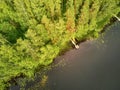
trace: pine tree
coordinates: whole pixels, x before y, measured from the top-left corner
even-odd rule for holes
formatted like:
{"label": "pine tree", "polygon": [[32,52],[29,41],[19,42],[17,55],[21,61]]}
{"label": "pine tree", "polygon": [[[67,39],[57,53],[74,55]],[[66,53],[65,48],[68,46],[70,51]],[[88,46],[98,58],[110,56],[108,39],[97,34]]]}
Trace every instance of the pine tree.
{"label": "pine tree", "polygon": [[118,14],[120,11],[120,1],[118,0],[64,0],[0,0],[0,68],[0,89],[4,89],[9,86],[9,83],[13,77],[18,77],[18,78],[22,75],[25,77],[29,77],[29,78],[33,77],[36,69],[41,66],[46,66],[52,63],[54,58],[62,52],[66,48],[71,45],[70,44],[71,39],[74,43],[76,45],[75,41],[75,37],[78,41],[85,39],[96,37],[103,28],[105,25],[109,23],[111,18]]}

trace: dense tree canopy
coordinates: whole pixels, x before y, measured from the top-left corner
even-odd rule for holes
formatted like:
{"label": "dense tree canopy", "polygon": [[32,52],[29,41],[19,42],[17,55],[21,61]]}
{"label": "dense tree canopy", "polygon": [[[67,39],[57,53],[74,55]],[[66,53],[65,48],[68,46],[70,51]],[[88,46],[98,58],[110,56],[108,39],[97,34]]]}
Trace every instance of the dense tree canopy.
{"label": "dense tree canopy", "polygon": [[78,41],[86,38],[88,39],[92,37],[97,37],[99,33],[103,28],[104,26],[110,22],[110,20],[113,16],[113,14],[116,15],[120,12],[120,0],[0,0],[0,90],[2,90],[10,84],[5,84],[9,81],[14,77],[20,76],[21,74],[27,77],[32,77],[36,68],[45,65],[43,66],[49,65],[58,54],[64,49],[65,49],[71,39],[76,38]]}

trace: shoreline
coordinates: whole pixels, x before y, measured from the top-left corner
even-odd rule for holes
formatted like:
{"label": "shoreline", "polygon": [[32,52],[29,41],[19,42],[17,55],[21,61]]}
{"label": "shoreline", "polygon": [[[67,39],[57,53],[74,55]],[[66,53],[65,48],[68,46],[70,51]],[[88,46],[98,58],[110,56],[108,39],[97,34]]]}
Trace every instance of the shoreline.
{"label": "shoreline", "polygon": [[[65,49],[64,50],[62,53],[60,53],[57,57],[52,60],[54,61],[47,66],[48,67],[53,65],[53,67],[56,62],[56,58],[62,56],[63,55],[64,55],[71,50],[74,50],[76,48],[72,46],[72,44],[70,44],[69,48]],[[105,26],[103,29],[104,30],[100,30],[102,31],[98,34],[101,34],[105,32],[105,29],[111,25],[116,22],[116,20],[112,20],[111,22],[106,25]],[[76,43],[80,46],[82,43],[86,43],[85,42],[90,40],[92,39],[88,39],[86,38],[88,37],[85,38],[82,40]],[[25,77],[20,75],[21,76],[13,78],[10,82],[9,80],[10,83],[15,83],[16,80],[22,77],[23,79],[27,77]],[[40,70],[41,67],[41,66],[36,69],[38,71],[34,72],[35,76],[38,72],[39,74],[39,70],[42,74],[42,71],[40,71],[41,69]],[[92,40],[97,39],[95,38],[91,38],[93,39]],[[43,67],[43,72],[44,70],[44,68],[47,68],[45,67]],[[42,79],[42,75],[41,78],[39,79]],[[113,17],[113,19],[114,19],[114,18]],[[78,49],[76,49],[76,50],[77,50]],[[43,74],[43,76],[44,76],[44,75]]]}

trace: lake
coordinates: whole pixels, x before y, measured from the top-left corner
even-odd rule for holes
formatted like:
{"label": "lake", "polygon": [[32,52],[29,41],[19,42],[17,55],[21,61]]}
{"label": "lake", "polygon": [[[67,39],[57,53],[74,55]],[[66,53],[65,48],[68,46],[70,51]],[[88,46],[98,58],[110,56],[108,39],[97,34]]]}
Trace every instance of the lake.
{"label": "lake", "polygon": [[80,47],[77,51],[76,49],[68,51],[66,54],[56,59],[59,60],[63,60],[63,64],[65,64],[65,66],[62,66],[62,65],[56,68],[53,68],[48,74],[49,78],[48,83],[48,88],[51,90],[120,90],[120,22],[117,22],[112,25],[108,27],[106,31],[99,39],[91,41],[87,41],[81,44],[80,43]]}

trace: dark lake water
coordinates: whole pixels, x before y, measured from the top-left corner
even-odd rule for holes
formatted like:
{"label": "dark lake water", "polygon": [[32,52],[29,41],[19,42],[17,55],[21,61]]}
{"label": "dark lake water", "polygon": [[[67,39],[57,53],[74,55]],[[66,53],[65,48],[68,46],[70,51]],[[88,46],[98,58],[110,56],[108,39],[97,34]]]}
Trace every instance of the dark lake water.
{"label": "dark lake water", "polygon": [[115,23],[107,28],[105,33],[101,35],[101,37],[95,40],[87,41],[79,45],[80,47],[78,50],[74,49],[67,52],[63,55],[57,58],[56,59],[55,63],[59,63],[60,64],[56,67],[54,67],[47,73],[48,77],[48,80],[45,88],[44,89],[40,89],[39,83],[37,86],[34,86],[34,84],[30,90],[120,90],[120,22],[115,22]]}
{"label": "dark lake water", "polygon": [[48,86],[49,90],[120,90],[120,22],[117,22],[112,25],[108,27],[106,32],[98,39],[93,41],[88,41],[84,43],[80,44],[80,48],[77,50],[71,50],[69,51],[64,55],[56,59],[59,60],[63,60],[63,63],[61,63],[66,65],[64,66],[62,66],[62,65],[56,68],[54,68],[49,72],[48,77],[49,75],[48,82]]}

